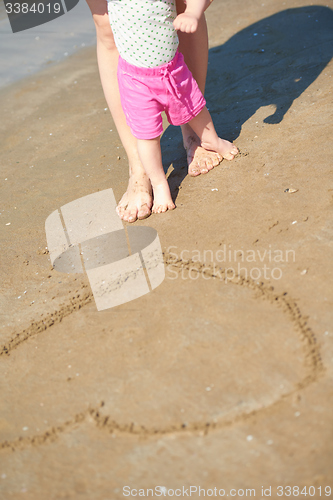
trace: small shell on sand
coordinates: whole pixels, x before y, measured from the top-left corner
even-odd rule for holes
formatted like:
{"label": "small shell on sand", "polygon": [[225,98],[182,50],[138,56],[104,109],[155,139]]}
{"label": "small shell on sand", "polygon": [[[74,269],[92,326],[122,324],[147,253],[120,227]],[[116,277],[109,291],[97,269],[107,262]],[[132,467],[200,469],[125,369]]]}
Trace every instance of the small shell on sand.
{"label": "small shell on sand", "polygon": [[294,193],[298,191],[298,189],[290,188],[288,188],[283,191],[286,193]]}

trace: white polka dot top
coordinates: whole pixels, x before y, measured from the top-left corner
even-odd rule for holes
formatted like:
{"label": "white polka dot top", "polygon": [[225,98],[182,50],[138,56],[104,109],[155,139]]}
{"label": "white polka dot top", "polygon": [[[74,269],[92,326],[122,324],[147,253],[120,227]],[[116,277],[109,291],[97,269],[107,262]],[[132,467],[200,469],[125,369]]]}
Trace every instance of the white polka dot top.
{"label": "white polka dot top", "polygon": [[177,33],[173,26],[173,22],[176,16],[176,10],[174,0],[108,0],[108,9],[109,17],[116,45],[121,57],[128,62],[136,66],[149,68],[159,66],[172,60],[176,53],[178,45],[178,40]]}

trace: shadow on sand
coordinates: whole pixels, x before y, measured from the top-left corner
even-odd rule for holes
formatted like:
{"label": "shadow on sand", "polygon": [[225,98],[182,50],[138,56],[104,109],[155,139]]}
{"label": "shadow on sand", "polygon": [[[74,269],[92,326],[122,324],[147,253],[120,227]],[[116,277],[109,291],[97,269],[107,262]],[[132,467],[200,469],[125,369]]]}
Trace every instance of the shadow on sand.
{"label": "shadow on sand", "polygon": [[[255,23],[236,34],[223,45],[213,48],[209,52],[209,63],[205,96],[217,131],[220,136],[231,141],[235,140],[239,135],[243,124],[263,106],[274,105],[275,111],[264,119],[265,123],[273,125],[280,123],[293,102],[313,83],[333,57],[333,12],[330,8],[321,6],[307,6],[282,11]],[[174,170],[168,178],[173,198],[177,196],[178,188],[187,173],[186,159],[182,147],[180,128],[169,126],[161,140],[163,164],[166,171],[172,162]]]}

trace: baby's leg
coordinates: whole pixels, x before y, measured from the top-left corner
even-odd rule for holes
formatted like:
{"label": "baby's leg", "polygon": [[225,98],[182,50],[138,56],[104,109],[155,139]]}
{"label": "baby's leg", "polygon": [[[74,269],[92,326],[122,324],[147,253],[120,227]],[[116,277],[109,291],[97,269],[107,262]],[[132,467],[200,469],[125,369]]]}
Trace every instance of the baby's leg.
{"label": "baby's leg", "polygon": [[205,106],[202,111],[194,118],[188,123],[201,140],[201,145],[204,149],[217,152],[224,158],[228,160],[232,160],[239,152],[236,146],[232,143],[226,140],[219,138],[217,134],[210,114],[207,108]]}
{"label": "baby's leg", "polygon": [[161,213],[176,208],[172,200],[168,183],[163,169],[160,142],[160,137],[157,138],[148,140],[138,139],[137,142],[137,147],[141,161],[148,176],[151,182],[153,193],[154,203],[152,208],[152,212],[157,213]]}

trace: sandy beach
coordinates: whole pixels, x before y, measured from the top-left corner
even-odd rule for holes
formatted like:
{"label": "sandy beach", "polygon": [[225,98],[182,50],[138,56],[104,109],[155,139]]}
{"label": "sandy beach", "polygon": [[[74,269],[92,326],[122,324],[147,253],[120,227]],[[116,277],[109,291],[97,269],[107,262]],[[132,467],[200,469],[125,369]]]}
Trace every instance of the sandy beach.
{"label": "sandy beach", "polygon": [[260,0],[215,0],[207,12],[210,48],[206,98],[219,135],[235,142],[241,153],[231,162],[224,161],[205,176],[189,177],[179,129],[167,125],[161,141],[163,161],[177,209],[134,223],[157,231],[162,248],[166,274],[163,283],[146,295],[113,308],[97,310],[87,273],[63,273],[52,268],[44,224],[49,215],[72,201],[111,188],[118,202],[127,187],[128,169],[125,154],[105,102],[98,74],[95,47],[88,47],[0,90],[2,147],[0,152],[1,304],[0,500],[119,500],[125,497],[182,498],[222,497],[333,498],[333,322],[332,251],[333,247],[332,99],[333,12],[327,2]]}

